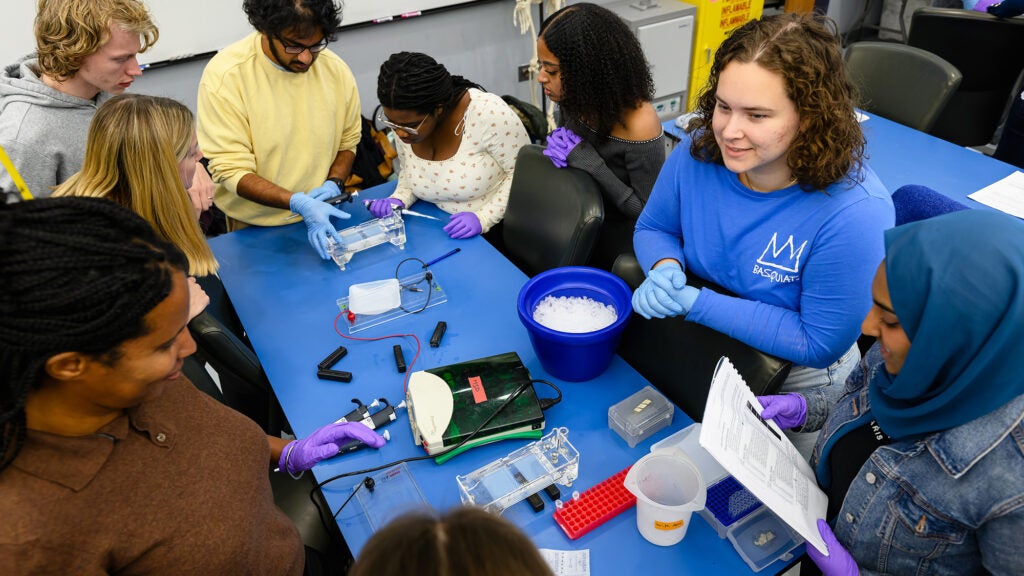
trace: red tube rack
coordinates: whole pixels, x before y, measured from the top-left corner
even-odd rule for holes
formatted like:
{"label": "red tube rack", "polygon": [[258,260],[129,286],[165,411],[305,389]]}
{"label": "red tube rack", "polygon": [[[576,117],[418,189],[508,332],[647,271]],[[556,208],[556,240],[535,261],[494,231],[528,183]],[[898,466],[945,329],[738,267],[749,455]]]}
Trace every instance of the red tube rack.
{"label": "red tube rack", "polygon": [[561,509],[556,509],[552,516],[569,538],[575,540],[636,504],[636,497],[624,487],[624,480],[630,466],[583,492],[578,499],[565,502]]}

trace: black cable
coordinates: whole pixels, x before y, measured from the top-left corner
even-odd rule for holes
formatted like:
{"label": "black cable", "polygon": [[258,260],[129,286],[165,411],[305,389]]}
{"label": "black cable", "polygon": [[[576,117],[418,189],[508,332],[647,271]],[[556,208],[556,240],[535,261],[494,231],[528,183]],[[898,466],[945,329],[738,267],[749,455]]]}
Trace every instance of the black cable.
{"label": "black cable", "polygon": [[426,268],[426,264],[421,259],[414,257],[410,257],[401,261],[396,265],[395,272],[395,277],[399,282],[400,286],[400,290],[407,290],[416,291],[408,286],[414,287],[418,284],[427,281],[427,292],[425,301],[422,307],[417,310],[408,310],[400,303],[399,308],[407,313],[414,314],[419,313],[429,307],[431,297],[434,286],[432,273],[427,269],[424,273],[423,279],[417,281],[409,285],[403,285],[399,276],[401,266],[407,262],[412,261],[420,262],[421,268]]}
{"label": "black cable", "polygon": [[[530,381],[522,384],[486,419],[464,439],[454,446],[440,453],[407,458],[370,468],[341,474],[330,477],[317,484],[310,492],[310,498],[316,508],[321,521],[328,530],[325,520],[318,502],[314,498],[313,494],[329,483],[342,478],[374,472],[404,463],[432,459],[460,448],[471,440],[513,401],[517,398],[529,387],[536,383],[542,383],[555,390],[558,396],[554,399],[546,398],[539,400],[542,411],[560,402],[562,398],[562,391],[552,383],[543,379],[531,379]],[[355,493],[365,482],[359,484],[334,515],[335,519],[343,507],[351,500]]]}
{"label": "black cable", "polygon": [[531,379],[530,383],[541,383],[546,385],[551,388],[557,393],[557,397],[553,399],[547,398],[539,399],[539,403],[542,410],[543,411],[561,402],[562,398],[562,392],[555,384],[543,379]]}

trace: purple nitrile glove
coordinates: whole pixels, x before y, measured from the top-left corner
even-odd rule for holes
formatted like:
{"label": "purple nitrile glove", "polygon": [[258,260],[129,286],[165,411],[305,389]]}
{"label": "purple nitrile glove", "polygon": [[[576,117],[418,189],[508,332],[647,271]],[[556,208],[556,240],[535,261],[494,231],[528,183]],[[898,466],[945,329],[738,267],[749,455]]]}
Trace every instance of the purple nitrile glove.
{"label": "purple nitrile glove", "polygon": [[854,559],[844,547],[839,543],[827,522],[822,519],[818,519],[817,524],[819,531],[828,549],[828,557],[822,554],[812,545],[806,546],[806,553],[818,567],[824,576],[855,576],[859,575],[859,569]]}
{"label": "purple nitrile glove", "polygon": [[390,197],[389,198],[370,200],[368,208],[372,215],[377,218],[383,218],[389,216],[395,208],[404,209],[406,206],[402,201],[396,198]]}
{"label": "purple nitrile glove", "polygon": [[328,239],[332,238],[337,243],[341,242],[340,237],[331,222],[330,218],[350,219],[349,214],[326,203],[316,199],[304,193],[296,193],[291,196],[289,204],[292,211],[302,216],[306,224],[309,243],[315,248],[322,259],[326,260],[330,258],[330,252]]}
{"label": "purple nitrile glove", "polygon": [[481,224],[477,216],[471,212],[460,212],[451,216],[448,224],[444,226],[443,230],[453,239],[466,239],[480,234],[482,230]]}
{"label": "purple nitrile glove", "polygon": [[795,393],[788,393],[779,395],[757,396],[758,400],[764,408],[761,415],[764,420],[772,419],[782,429],[798,428],[806,422],[807,412],[807,403],[804,397]]}
{"label": "purple nitrile glove", "polygon": [[283,450],[279,459],[279,468],[291,474],[296,474],[309,469],[322,460],[337,455],[340,446],[346,442],[355,439],[375,448],[379,448],[385,444],[384,438],[360,422],[342,422],[329,424],[318,429],[305,438],[288,443]]}
{"label": "purple nitrile glove", "polygon": [[555,166],[562,168],[567,167],[567,157],[571,152],[582,140],[582,138],[569,129],[564,127],[560,127],[547,136],[547,146],[543,152],[543,154],[550,158]]}
{"label": "purple nitrile glove", "polygon": [[340,195],[341,191],[339,187],[335,182],[329,180],[326,181],[318,187],[309,190],[308,195],[317,200],[325,200],[332,197]]}
{"label": "purple nitrile glove", "polygon": [[651,270],[644,282],[637,288],[632,297],[633,310],[648,319],[671,316],[684,315],[692,305],[692,299],[685,310],[681,292],[687,288],[685,275],[680,264],[673,262],[666,262]]}

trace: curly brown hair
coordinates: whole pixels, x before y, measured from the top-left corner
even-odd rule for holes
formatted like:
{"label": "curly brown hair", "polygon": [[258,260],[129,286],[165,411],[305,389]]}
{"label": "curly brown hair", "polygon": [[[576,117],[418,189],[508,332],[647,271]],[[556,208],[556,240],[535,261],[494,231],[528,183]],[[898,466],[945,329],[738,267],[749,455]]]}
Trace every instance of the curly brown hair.
{"label": "curly brown hair", "polygon": [[848,177],[859,177],[863,168],[865,140],[855,113],[856,89],[846,75],[840,46],[833,21],[820,15],[789,13],[753,20],[736,29],[717,50],[708,81],[698,98],[694,118],[686,129],[693,135],[690,152],[695,159],[722,164],[723,160],[712,126],[720,73],[730,62],[755,63],[767,70],[783,77],[789,99],[794,103],[800,118],[798,132],[787,155],[787,164],[804,191],[822,190]]}
{"label": "curly brown hair", "polygon": [[94,53],[110,40],[110,26],[115,25],[139,35],[141,44],[140,52],[144,52],[158,40],[159,33],[145,5],[140,0],[40,0],[34,25],[39,68],[42,73],[62,81],[73,77],[80,69],[82,59]]}

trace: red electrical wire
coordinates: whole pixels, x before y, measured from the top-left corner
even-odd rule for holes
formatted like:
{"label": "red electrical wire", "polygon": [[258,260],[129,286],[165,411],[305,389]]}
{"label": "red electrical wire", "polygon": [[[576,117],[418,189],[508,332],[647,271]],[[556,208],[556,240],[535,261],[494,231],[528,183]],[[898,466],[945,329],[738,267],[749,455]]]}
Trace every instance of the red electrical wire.
{"label": "red electrical wire", "polygon": [[407,390],[408,380],[412,372],[421,350],[421,345],[417,336],[411,333],[405,334],[393,334],[375,337],[355,337],[344,334],[339,328],[337,323],[339,319],[346,315],[343,311],[337,315],[333,323],[336,333],[343,338],[358,341],[376,341],[390,338],[407,337],[412,337],[416,344],[416,352],[413,359],[408,365],[403,381],[403,394],[407,394]]}

